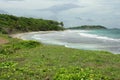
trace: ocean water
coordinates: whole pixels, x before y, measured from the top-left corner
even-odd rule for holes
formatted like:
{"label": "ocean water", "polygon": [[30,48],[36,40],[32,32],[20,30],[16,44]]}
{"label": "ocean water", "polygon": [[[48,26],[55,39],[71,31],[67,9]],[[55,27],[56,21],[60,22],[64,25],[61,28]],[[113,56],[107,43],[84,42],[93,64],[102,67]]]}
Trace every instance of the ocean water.
{"label": "ocean water", "polygon": [[79,49],[90,50],[101,50],[108,51],[113,53],[118,54],[120,53],[120,30],[118,29],[110,29],[106,30],[69,30],[63,31],[47,32],[42,34],[38,32],[39,33],[27,34],[21,37],[25,38],[23,39],[36,40],[46,44],[61,45],[65,46],[66,47]]}

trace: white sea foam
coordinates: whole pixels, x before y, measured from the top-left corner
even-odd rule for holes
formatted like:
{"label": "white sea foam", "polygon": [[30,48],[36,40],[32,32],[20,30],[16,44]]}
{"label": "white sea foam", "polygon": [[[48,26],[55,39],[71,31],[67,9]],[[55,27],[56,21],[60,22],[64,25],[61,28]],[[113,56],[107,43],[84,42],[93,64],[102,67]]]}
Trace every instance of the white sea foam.
{"label": "white sea foam", "polygon": [[106,40],[115,41],[120,42],[120,39],[116,39],[104,36],[101,36],[93,34],[83,33],[79,33],[80,36],[86,37],[99,39]]}
{"label": "white sea foam", "polygon": [[[82,30],[69,30],[67,31],[59,32],[55,33],[57,34],[53,33],[54,34],[50,33],[46,35],[47,34],[30,34],[30,39],[39,41],[46,44],[60,45],[70,48],[82,49],[93,50],[105,50],[113,52],[115,52],[119,53],[120,51],[118,50],[120,41],[120,39],[116,39],[104,36],[94,35],[96,34],[91,34],[87,33],[90,31]],[[96,40],[95,44],[93,41],[93,44],[91,40],[90,42],[92,43],[85,42],[81,43],[82,41],[75,43],[74,42],[74,41],[72,43],[72,40],[76,40],[77,40],[77,41],[81,38],[83,37],[87,37],[82,39],[80,39],[84,41],[84,39],[89,38],[87,39],[91,38],[96,39],[95,42]],[[105,41],[106,44],[104,46],[104,42],[103,44],[98,43],[97,45],[96,41],[97,43],[97,39],[101,41]],[[75,39],[70,40],[72,39],[70,38],[74,37],[73,38],[75,37]],[[77,37],[80,35],[82,37]],[[111,48],[111,47],[113,47],[112,51]],[[111,42],[109,45],[109,41]],[[64,39],[65,37],[65,40],[62,40]],[[26,37],[25,39],[27,39]],[[60,39],[61,37],[62,39]],[[68,41],[69,39],[70,41]],[[85,41],[87,41],[86,39]],[[56,37],[53,37],[54,36]]]}
{"label": "white sea foam", "polygon": [[41,38],[40,35],[35,35],[31,37],[34,39],[40,41],[43,43],[51,44],[58,45],[65,45],[67,43],[53,39],[47,38]]}
{"label": "white sea foam", "polygon": [[66,30],[65,32],[75,33],[82,32],[89,32],[86,30]]}

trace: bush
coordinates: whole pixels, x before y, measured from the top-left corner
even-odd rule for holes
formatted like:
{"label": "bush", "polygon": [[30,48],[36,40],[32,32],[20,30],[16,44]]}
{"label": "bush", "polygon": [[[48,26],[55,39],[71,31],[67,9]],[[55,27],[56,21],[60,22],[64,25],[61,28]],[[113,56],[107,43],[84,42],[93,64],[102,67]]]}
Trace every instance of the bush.
{"label": "bush", "polygon": [[63,68],[61,68],[55,75],[53,79],[54,80],[111,80],[108,78],[103,76],[103,75],[96,73],[92,70],[88,68],[85,69],[81,68],[76,68],[72,67],[74,68],[67,68],[69,69]]}
{"label": "bush", "polygon": [[8,34],[7,33],[0,25],[0,33],[4,34]]}
{"label": "bush", "polygon": [[10,44],[5,45],[0,48],[0,54],[8,54],[15,53],[17,50],[29,48],[34,48],[40,45],[41,43],[34,41],[21,41],[16,43]]}
{"label": "bush", "polygon": [[30,40],[31,41],[21,41],[13,45],[14,47],[15,48],[19,48],[17,49],[21,48],[19,49],[24,48],[33,48],[38,46],[42,43],[39,42]]}
{"label": "bush", "polygon": [[0,49],[0,54],[10,54],[15,52],[13,48],[10,46],[6,46],[1,48]]}

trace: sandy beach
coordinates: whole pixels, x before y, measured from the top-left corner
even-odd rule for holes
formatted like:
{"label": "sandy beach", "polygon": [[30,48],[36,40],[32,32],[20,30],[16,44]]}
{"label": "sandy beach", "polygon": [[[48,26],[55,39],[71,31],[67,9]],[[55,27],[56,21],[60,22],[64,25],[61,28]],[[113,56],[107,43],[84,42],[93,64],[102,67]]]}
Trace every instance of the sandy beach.
{"label": "sandy beach", "polygon": [[120,43],[119,41],[115,41],[118,39],[113,39],[108,37],[108,38],[96,35],[94,35],[86,33],[86,31],[80,30],[66,30],[64,31],[42,31],[34,32],[30,32],[15,34],[10,35],[11,37],[16,38],[22,39],[25,40],[34,40],[40,42],[44,44],[60,45],[61,45],[66,47],[78,49],[91,50],[102,50],[111,52],[117,54],[115,53],[120,53],[119,45]]}
{"label": "sandy beach", "polygon": [[11,34],[10,36],[13,38],[17,38],[25,40],[27,40],[22,37],[25,35],[32,34],[30,35],[35,34],[39,34],[37,33],[41,34],[45,34],[50,33],[57,32],[59,31],[38,31],[34,32],[27,32],[23,33]]}

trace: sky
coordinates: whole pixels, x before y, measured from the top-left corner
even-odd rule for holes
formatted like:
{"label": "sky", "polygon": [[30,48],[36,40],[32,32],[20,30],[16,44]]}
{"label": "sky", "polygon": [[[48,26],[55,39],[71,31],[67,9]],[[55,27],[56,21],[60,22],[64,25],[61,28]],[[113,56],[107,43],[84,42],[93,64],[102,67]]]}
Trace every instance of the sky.
{"label": "sky", "polygon": [[14,15],[19,16],[31,17],[47,19],[55,20],[64,22],[65,27],[71,27],[83,25],[102,25],[109,28],[120,28],[120,0],[0,0],[0,13],[5,14],[5,13]]}

